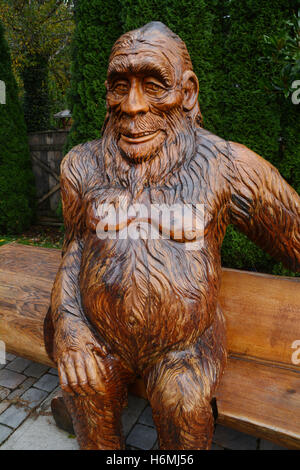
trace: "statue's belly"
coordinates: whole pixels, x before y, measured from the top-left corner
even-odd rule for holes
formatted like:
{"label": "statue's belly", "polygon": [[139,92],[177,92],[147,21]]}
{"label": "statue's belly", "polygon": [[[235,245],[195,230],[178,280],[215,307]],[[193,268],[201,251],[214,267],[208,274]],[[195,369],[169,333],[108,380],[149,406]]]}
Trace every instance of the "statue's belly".
{"label": "statue's belly", "polygon": [[83,307],[86,315],[102,336],[119,355],[138,367],[159,355],[163,350],[182,348],[195,341],[204,330],[211,324],[217,301],[219,270],[210,264],[205,253],[185,250],[184,245],[170,240],[130,240],[101,240],[91,237],[86,245],[83,253],[80,284]]}

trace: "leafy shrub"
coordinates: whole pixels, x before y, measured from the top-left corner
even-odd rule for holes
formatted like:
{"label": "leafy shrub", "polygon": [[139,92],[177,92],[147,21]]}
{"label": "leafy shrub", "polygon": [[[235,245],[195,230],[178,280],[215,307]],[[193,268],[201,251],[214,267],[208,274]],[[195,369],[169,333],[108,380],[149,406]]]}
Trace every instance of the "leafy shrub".
{"label": "leafy shrub", "polygon": [[24,117],[18,98],[17,87],[11,68],[11,63],[9,51],[7,43],[4,38],[4,31],[0,22],[0,80],[4,82],[6,86],[6,104],[0,104],[0,231],[9,233],[14,232],[20,232],[25,228],[29,226],[32,220],[34,204],[34,179],[31,169],[28,142]]}
{"label": "leafy shrub", "polygon": [[[78,143],[99,137],[105,114],[105,82],[108,56],[113,43],[122,33],[139,27],[150,21],[162,21],[186,42],[200,85],[199,101],[204,120],[204,127],[226,139],[241,142],[277,166],[282,175],[296,190],[300,191],[300,105],[296,106],[277,93],[272,86],[282,71],[277,62],[262,60],[270,53],[270,45],[265,38],[280,36],[285,25],[290,29],[288,34],[292,34],[291,22],[298,8],[298,0],[246,0],[240,2],[228,0],[120,0],[76,0],[76,29],[73,50],[72,87],[70,98],[70,105],[73,112],[74,123],[68,143],[68,149]],[[223,264],[230,267],[286,274],[285,269],[232,227],[228,227],[222,251]]]}

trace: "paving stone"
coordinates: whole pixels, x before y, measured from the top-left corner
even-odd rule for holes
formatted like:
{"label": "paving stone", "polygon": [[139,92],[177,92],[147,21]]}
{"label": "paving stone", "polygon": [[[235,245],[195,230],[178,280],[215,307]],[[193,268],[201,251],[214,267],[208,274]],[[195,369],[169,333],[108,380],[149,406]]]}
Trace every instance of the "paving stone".
{"label": "paving stone", "polygon": [[44,375],[35,383],[35,387],[46,391],[49,392],[50,392],[59,385],[59,381],[58,377],[48,373]]}
{"label": "paving stone", "polygon": [[15,359],[10,362],[9,363],[6,367],[7,367],[7,369],[15,371],[20,373],[24,371],[27,366],[32,362],[22,357],[16,357]]}
{"label": "paving stone", "polygon": [[9,353],[6,352],[6,359],[7,361],[11,361],[17,357],[13,354]]}
{"label": "paving stone", "polygon": [[257,438],[241,432],[219,425],[217,425],[215,433],[213,439],[214,443],[226,449],[235,450],[257,450]]}
{"label": "paving stone", "polygon": [[289,450],[285,447],[283,447],[276,444],[272,442],[262,439],[260,441],[260,447],[259,445],[260,450]]}
{"label": "paving stone", "polygon": [[10,393],[10,390],[7,388],[0,386],[0,400],[4,400]]}
{"label": "paving stone", "polygon": [[130,431],[139,418],[139,416],[147,405],[147,401],[145,399],[129,394],[128,399],[128,405],[123,411],[122,418],[123,432],[126,437]]}
{"label": "paving stone", "polygon": [[127,445],[143,450],[151,450],[154,445],[157,439],[157,433],[155,429],[151,427],[145,426],[140,424],[136,424],[128,436],[126,442]]}
{"label": "paving stone", "polygon": [[20,397],[24,402],[28,402],[27,405],[30,408],[34,408],[40,404],[48,395],[49,394],[45,391],[33,387],[29,389]]}
{"label": "paving stone", "polygon": [[0,370],[0,386],[6,387],[7,388],[14,389],[20,385],[26,378],[25,376],[5,368],[5,369]]}
{"label": "paving stone", "polygon": [[[48,410],[51,409],[51,403],[54,397],[56,397],[59,392],[61,393],[61,390],[59,386],[49,393],[47,398],[43,401],[39,407],[39,412],[43,413],[45,412],[46,414]],[[51,413],[52,415],[52,410]]]}
{"label": "paving stone", "polygon": [[6,410],[11,404],[11,402],[7,400],[4,400],[0,402],[0,414]]}
{"label": "paving stone", "polygon": [[0,416],[0,424],[4,424],[13,428],[15,428],[19,426],[26,418],[30,412],[30,411],[24,408],[18,407],[14,406],[16,405],[12,405],[4,411]]}
{"label": "paving stone", "polygon": [[9,428],[0,424],[0,445],[5,441],[12,432],[12,429]]}
{"label": "paving stone", "polygon": [[35,383],[36,379],[31,377],[28,377],[18,388],[11,392],[9,396],[8,397],[9,400],[17,399],[18,398],[28,389]]}
{"label": "paving stone", "polygon": [[155,425],[153,421],[152,412],[152,410],[150,406],[147,406],[144,410],[139,418],[138,422],[145,425],[155,427]]}
{"label": "paving stone", "polygon": [[39,378],[48,371],[49,367],[39,363],[34,362],[30,362],[32,363],[24,370],[24,374],[27,376],[32,377]]}
{"label": "paving stone", "polygon": [[12,434],[0,448],[1,452],[3,450],[78,450],[79,448],[76,438],[72,438],[65,432],[57,428],[53,418],[51,415],[51,408],[48,409],[49,415],[29,416],[21,426],[15,431]]}
{"label": "paving stone", "polygon": [[58,370],[55,368],[50,368],[48,372],[49,373],[55,375],[59,376],[58,375]]}

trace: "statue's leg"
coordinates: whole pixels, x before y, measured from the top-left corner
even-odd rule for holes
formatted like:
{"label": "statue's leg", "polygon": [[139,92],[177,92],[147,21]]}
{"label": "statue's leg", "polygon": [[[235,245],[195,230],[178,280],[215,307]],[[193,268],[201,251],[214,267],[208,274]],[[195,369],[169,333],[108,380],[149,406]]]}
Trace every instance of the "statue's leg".
{"label": "statue's leg", "polygon": [[75,432],[79,445],[82,450],[111,450],[124,449],[124,439],[122,433],[121,415],[123,408],[126,404],[127,400],[127,384],[133,379],[128,371],[122,370],[119,368],[113,372],[113,380],[106,384],[107,389],[103,394],[96,393],[85,396],[70,394],[63,391],[64,400],[72,419]]}
{"label": "statue's leg", "polygon": [[69,412],[72,418],[74,428],[79,445],[82,450],[106,450],[123,449],[124,445],[121,427],[121,408],[119,403],[112,404],[111,402],[106,403],[105,399],[97,394],[86,397],[78,396],[72,396],[64,391],[64,399]]}
{"label": "statue's leg", "polygon": [[154,421],[158,432],[160,449],[169,450],[208,450],[211,445],[214,427],[214,422],[211,402],[221,373],[226,363],[226,353],[224,339],[218,346],[212,330],[207,332],[196,344],[186,350],[169,352],[151,368],[147,371],[144,378],[150,403],[152,407]]}

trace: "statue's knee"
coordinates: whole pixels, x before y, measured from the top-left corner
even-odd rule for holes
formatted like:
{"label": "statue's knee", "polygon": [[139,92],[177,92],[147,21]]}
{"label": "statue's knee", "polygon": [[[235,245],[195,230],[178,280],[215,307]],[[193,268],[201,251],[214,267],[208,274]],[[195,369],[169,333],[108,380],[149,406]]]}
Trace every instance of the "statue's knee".
{"label": "statue's knee", "polygon": [[146,383],[148,396],[152,406],[153,410],[157,409],[162,411],[166,409],[168,414],[172,413],[174,416],[178,414],[201,414],[211,413],[211,403],[214,386],[214,381],[211,373],[211,369],[203,368],[201,362],[191,349],[190,351],[169,353],[164,359],[151,370],[147,377]]}
{"label": "statue's knee", "polygon": [[211,412],[211,407],[210,403],[211,397],[211,388],[208,386],[204,386],[202,378],[197,376],[194,371],[187,370],[178,374],[176,370],[168,370],[164,375],[162,374],[160,381],[148,386],[148,395],[154,412],[159,409],[161,413],[165,409],[167,415],[190,415],[202,413]]}

